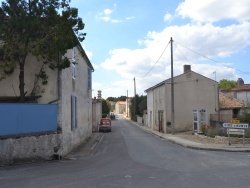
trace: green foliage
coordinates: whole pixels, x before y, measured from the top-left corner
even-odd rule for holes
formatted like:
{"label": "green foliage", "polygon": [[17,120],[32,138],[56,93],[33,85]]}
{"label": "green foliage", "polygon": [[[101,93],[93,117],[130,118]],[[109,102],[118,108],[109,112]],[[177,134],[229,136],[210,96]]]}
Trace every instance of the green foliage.
{"label": "green foliage", "polygon": [[221,90],[235,88],[237,86],[237,82],[233,80],[229,80],[224,79],[220,80],[219,85],[219,87],[220,91]]}
{"label": "green foliage", "polygon": [[20,99],[24,101],[25,92],[24,91],[24,68],[27,56],[30,55],[37,57],[37,60],[41,61],[53,69],[57,68],[62,69],[66,68],[70,66],[70,60],[66,57],[62,56],[68,50],[78,45],[78,41],[84,41],[86,34],[80,31],[85,28],[81,18],[78,17],[78,9],[76,8],[70,7],[70,0],[33,0],[29,1],[21,0],[4,0],[0,8],[0,78],[4,78],[8,74],[12,73],[17,64],[20,71],[19,77]]}
{"label": "green foliage", "polygon": [[126,96],[121,96],[117,98],[117,101],[126,101],[127,96],[126,98]]}
{"label": "green foliage", "polygon": [[124,96],[119,96],[121,97],[108,97],[107,100],[110,101],[115,101],[113,102],[122,101],[126,101],[126,98],[128,97]]}
{"label": "green foliage", "polygon": [[105,115],[106,115],[105,118],[107,115],[108,114],[109,114],[111,108],[109,102],[106,100],[102,99],[102,114]]}
{"label": "green foliage", "polygon": [[117,100],[117,98],[115,97],[109,97],[105,100],[116,102]]}
{"label": "green foliage", "polygon": [[36,76],[39,76],[42,80],[42,84],[45,85],[48,83],[48,77],[44,70],[42,70],[39,75]]}
{"label": "green foliage", "polygon": [[209,137],[213,137],[213,138],[218,135],[219,136],[227,136],[226,129],[223,128],[217,125],[213,125],[203,124],[205,125],[201,125],[201,130],[203,134]]}
{"label": "green foliage", "polygon": [[[140,95],[142,96],[137,95],[136,96],[132,98],[131,103],[130,109],[131,117],[132,120],[136,121],[136,117],[137,115],[141,116],[143,115],[143,111],[146,110],[147,110],[147,96]],[[135,101],[136,103],[136,108],[135,105]]]}
{"label": "green foliage", "polygon": [[249,123],[250,125],[250,108],[245,108],[243,111],[242,115],[240,115],[239,120],[240,118],[240,122],[245,123]]}

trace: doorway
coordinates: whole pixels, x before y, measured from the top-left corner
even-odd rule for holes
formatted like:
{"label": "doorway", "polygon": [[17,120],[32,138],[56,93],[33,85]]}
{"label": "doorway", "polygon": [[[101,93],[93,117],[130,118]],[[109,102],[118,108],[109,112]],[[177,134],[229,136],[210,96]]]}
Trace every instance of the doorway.
{"label": "doorway", "polygon": [[158,110],[158,118],[159,128],[159,132],[160,132],[164,133],[163,124],[164,120],[163,122],[164,118],[163,120],[163,110]]}

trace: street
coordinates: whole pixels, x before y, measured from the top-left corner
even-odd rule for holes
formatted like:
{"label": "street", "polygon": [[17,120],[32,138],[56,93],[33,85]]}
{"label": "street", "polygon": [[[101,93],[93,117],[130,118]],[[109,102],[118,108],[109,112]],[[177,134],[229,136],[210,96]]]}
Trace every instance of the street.
{"label": "street", "polygon": [[81,156],[77,155],[67,160],[53,161],[49,162],[0,167],[0,188],[21,187],[29,188],[40,187],[52,187],[113,188],[135,188],[146,187],[150,188],[181,187],[250,187],[250,153],[244,152],[233,152],[211,151],[189,149],[169,142],[144,131],[120,115],[117,119],[112,121],[112,132],[104,133],[101,141],[96,147],[95,153]]}

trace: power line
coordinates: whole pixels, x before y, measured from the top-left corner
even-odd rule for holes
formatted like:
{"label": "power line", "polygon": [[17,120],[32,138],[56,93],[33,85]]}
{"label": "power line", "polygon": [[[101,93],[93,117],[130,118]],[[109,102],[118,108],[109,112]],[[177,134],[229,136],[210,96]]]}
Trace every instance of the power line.
{"label": "power line", "polygon": [[168,46],[166,46],[161,54],[155,63],[145,75],[139,78],[140,79],[141,79],[147,76],[155,66],[161,58],[164,53],[168,47],[170,43],[169,41],[167,45]]}
{"label": "power line", "polygon": [[208,57],[204,55],[189,48],[175,41],[174,40],[175,43],[193,52],[207,59],[209,59],[209,60],[219,64],[223,65],[224,67],[231,68],[244,74],[250,75],[250,73],[248,72],[242,71],[231,66],[226,65],[220,62]]}

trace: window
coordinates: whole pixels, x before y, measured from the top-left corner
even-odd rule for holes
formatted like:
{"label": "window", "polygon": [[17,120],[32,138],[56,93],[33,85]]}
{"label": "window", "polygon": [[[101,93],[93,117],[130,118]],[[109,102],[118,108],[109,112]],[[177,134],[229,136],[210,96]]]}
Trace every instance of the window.
{"label": "window", "polygon": [[71,96],[71,130],[75,129],[76,127],[77,129],[77,98],[75,96]]}
{"label": "window", "polygon": [[92,69],[88,68],[88,89],[90,90],[92,87],[92,77],[91,70]]}

